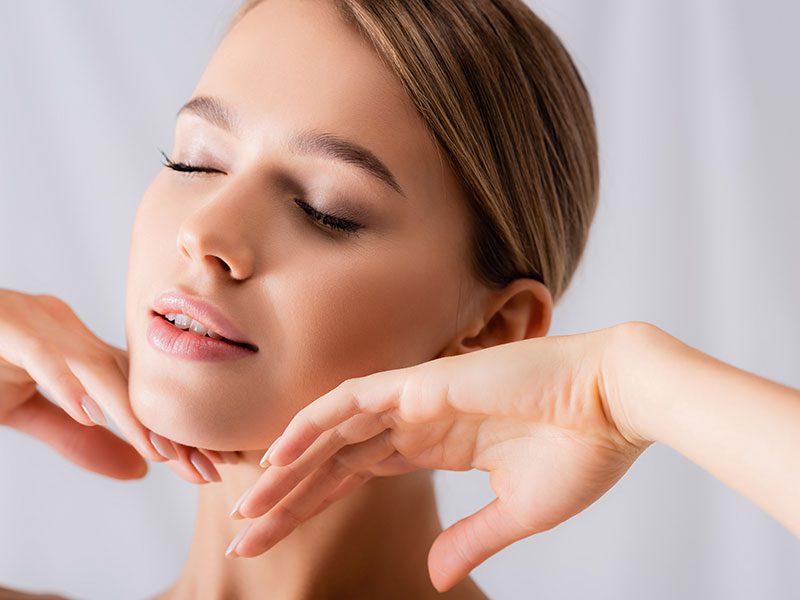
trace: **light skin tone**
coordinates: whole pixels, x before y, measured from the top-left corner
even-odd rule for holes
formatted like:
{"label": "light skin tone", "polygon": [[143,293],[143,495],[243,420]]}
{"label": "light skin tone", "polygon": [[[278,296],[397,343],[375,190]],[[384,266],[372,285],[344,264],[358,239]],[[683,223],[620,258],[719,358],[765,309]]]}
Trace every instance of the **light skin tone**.
{"label": "light skin tone", "polygon": [[[126,295],[126,351],[93,340],[77,353],[86,364],[98,357],[97,346],[107,355],[96,369],[113,383],[128,377],[129,407],[100,385],[87,387],[105,412],[116,403],[130,413],[130,429],[141,438],[152,430],[180,458],[167,463],[185,478],[201,483],[203,471],[218,479],[209,460],[198,470],[187,459],[194,447],[214,458],[230,452],[239,462],[218,464],[222,482],[202,486],[196,533],[182,576],[161,598],[193,597],[198,588],[211,595],[278,593],[281,598],[315,597],[332,589],[347,597],[439,597],[424,569],[427,549],[440,529],[430,477],[415,472],[366,484],[268,554],[251,560],[228,560],[223,551],[240,526],[227,516],[234,501],[262,470],[257,460],[298,409],[347,378],[547,332],[553,304],[542,284],[525,279],[500,292],[483,289],[470,273],[467,213],[458,182],[402,87],[371,49],[326,3],[273,0],[254,8],[223,39],[190,97],[200,99],[179,113],[169,162],[202,166],[206,172],[189,174],[164,168],[144,193],[133,226]],[[253,357],[221,363],[192,362],[165,355],[149,345],[145,336],[155,295],[175,285],[215,302],[260,350]],[[377,156],[358,165],[309,151],[309,134],[327,132],[326,142],[344,140]],[[130,457],[120,465],[84,465],[124,479],[143,475],[142,463]],[[354,234],[333,229],[311,218],[323,212],[359,225]],[[61,406],[87,427],[92,425],[76,404],[80,388],[75,384]],[[449,597],[483,598],[473,581],[464,581]],[[62,348],[26,355],[19,370]],[[20,428],[41,426],[27,416]],[[147,457],[164,460],[151,446]],[[305,132],[306,144],[290,143]],[[93,455],[87,446],[76,460]]]}
{"label": "light skin tone", "polygon": [[[228,560],[223,552],[241,525],[227,516],[235,500],[262,470],[257,461],[298,409],[347,378],[546,333],[553,304],[545,287],[534,280],[519,280],[506,289],[489,292],[470,273],[466,205],[457,180],[401,86],[372,49],[326,3],[273,0],[255,7],[222,40],[191,96],[195,100],[178,115],[170,162],[204,167],[207,172],[189,174],[164,168],[144,193],[133,228],[126,306],[131,408],[146,427],[180,444],[241,453],[241,463],[217,465],[223,481],[202,488],[195,537],[182,578],[164,597],[191,597],[198,586],[222,594],[272,590],[281,598],[301,598],[337,588],[343,597],[380,593],[381,597],[439,597],[424,568],[428,549],[440,529],[430,477],[417,472],[368,483],[270,552],[250,560]],[[252,357],[221,363],[199,363],[166,357],[146,343],[150,304],[157,293],[178,284],[217,303],[260,350]],[[352,163],[292,148],[291,137],[308,130],[328,132],[370,150],[392,175],[394,184]],[[315,221],[295,200],[362,226],[354,233],[332,231]],[[452,597],[483,597],[469,579],[451,593]]]}
{"label": "light skin tone", "polygon": [[583,334],[529,339],[345,381],[296,414],[269,455],[270,466],[238,506],[239,514],[254,521],[236,551],[254,557],[278,543],[309,515],[325,510],[336,481],[367,473],[382,475],[390,458],[393,472],[417,469],[486,470],[497,499],[447,529],[433,542],[428,560],[431,579],[438,590],[450,590],[479,564],[514,541],[551,529],[590,505],[613,485],[648,446],[657,441],[670,446],[741,493],[800,538],[800,435],[800,391],[728,365],[687,345],[652,324],[633,322]]}
{"label": "light skin tone", "polygon": [[[510,542],[556,525],[603,494],[654,439],[670,444],[753,499],[796,532],[797,490],[787,489],[786,472],[796,472],[798,399],[794,390],[749,377],[687,349],[640,336],[594,333],[563,338],[545,338],[553,311],[550,295],[540,283],[521,278],[500,291],[483,288],[468,271],[468,226],[459,185],[402,90],[371,49],[324,3],[271,0],[255,8],[223,39],[191,97],[208,99],[180,113],[170,160],[205,167],[211,172],[190,174],[163,169],[144,194],[133,229],[126,308],[127,352],[99,342],[54,298],[37,298],[37,307],[54,320],[30,319],[29,328],[16,325],[29,310],[30,297],[0,296],[0,323],[21,342],[0,349],[0,382],[20,401],[0,406],[3,423],[38,436],[84,467],[118,478],[140,477],[146,470],[138,455],[102,427],[94,427],[79,403],[80,393],[88,390],[144,457],[164,460],[148,442],[147,431],[156,432],[179,456],[167,463],[186,480],[205,482],[187,456],[196,447],[209,459],[203,467],[222,482],[202,485],[194,539],[181,578],[158,598],[229,597],[262,597],[265,590],[279,598],[366,597],[485,597],[466,573]],[[259,348],[259,353],[233,363],[186,362],[157,352],[144,338],[154,295],[178,284],[217,303]],[[493,472],[493,487],[503,501],[442,534],[429,474],[419,468],[479,468]],[[394,186],[350,164],[289,150],[284,141],[309,127],[331,132],[369,149],[394,173]],[[546,470],[529,469],[532,453],[549,456],[567,473],[542,510],[541,479],[551,480]],[[753,425],[776,433],[783,463],[763,447],[746,453],[737,441]],[[236,509],[256,524],[228,560],[222,552],[243,524],[227,517],[242,492],[258,480],[259,484]],[[325,230],[295,200],[363,225],[355,234]],[[623,377],[622,355],[648,359],[668,365],[651,379]],[[285,444],[265,473],[258,459],[291,421]],[[63,413],[32,392],[31,381],[50,384]],[[346,468],[303,488],[336,454]],[[430,396],[393,394],[410,379]],[[295,479],[288,461],[310,443],[314,448],[296,463]],[[722,402],[738,407],[720,428]],[[757,469],[744,474],[734,466],[746,459]],[[558,393],[571,389],[594,390],[595,395]],[[434,393],[457,381],[452,396]],[[229,128],[222,124],[220,106],[232,117]],[[653,381],[666,391],[659,395],[647,386]],[[128,380],[129,405],[119,384]],[[380,380],[363,375],[391,370]],[[602,372],[605,388],[591,387]],[[51,338],[45,348],[27,342]],[[364,398],[353,413],[352,396]]]}

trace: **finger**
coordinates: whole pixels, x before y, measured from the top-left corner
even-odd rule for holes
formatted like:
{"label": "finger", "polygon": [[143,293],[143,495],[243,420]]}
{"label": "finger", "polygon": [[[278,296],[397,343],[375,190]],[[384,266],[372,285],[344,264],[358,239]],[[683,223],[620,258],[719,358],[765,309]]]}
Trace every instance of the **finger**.
{"label": "finger", "polygon": [[[362,414],[356,414],[343,423],[328,430],[322,435],[315,438],[310,447],[302,453],[303,467],[312,468],[321,464],[337,451],[347,445],[358,443],[365,441],[391,426],[392,422],[382,415]],[[269,449],[260,462],[261,466],[265,467],[271,464]]]}
{"label": "finger", "polygon": [[532,535],[541,529],[521,526],[505,508],[501,500],[497,498],[477,512],[460,520],[442,532],[434,541],[428,555],[429,574],[434,587],[440,592],[445,592],[467,576],[469,572],[488,558],[515,541]]}
{"label": "finger", "polygon": [[364,470],[390,456],[394,451],[390,438],[391,430],[385,430],[363,442],[346,446],[329,457],[319,466],[314,462],[302,459],[297,463],[281,467],[271,466],[260,478],[244,499],[238,505],[238,516],[246,518],[255,518],[267,513],[301,484],[306,492],[295,496],[293,501],[284,501],[284,508],[295,514],[305,514],[322,501],[348,476],[355,472]]}
{"label": "finger", "polygon": [[207,483],[188,460],[184,461],[179,459],[177,460],[166,462],[166,466],[182,479],[190,483],[197,484]]}
{"label": "finger", "polygon": [[299,525],[317,515],[331,504],[354,490],[372,477],[369,473],[360,472],[349,475],[336,491],[335,495],[313,505],[302,498],[306,490],[297,489],[295,494],[300,504],[292,508],[281,505],[276,506],[267,516],[251,522],[247,532],[239,538],[237,545],[230,549],[236,556],[251,557],[264,553],[293,532]]}
{"label": "finger", "polygon": [[6,425],[39,439],[50,446],[60,454],[78,466],[108,477],[124,480],[141,478],[148,472],[147,464],[133,447],[103,427],[87,428],[71,419],[65,412],[37,391],[33,397],[10,414],[6,421]]}
{"label": "finger", "polygon": [[365,471],[354,473],[344,479],[340,484],[319,506],[309,517],[309,520],[331,505],[365,483],[374,476],[388,476],[404,474],[419,468],[408,462],[406,458],[396,450],[392,455]]}
{"label": "finger", "polygon": [[172,460],[176,460],[178,458],[178,454],[173,442],[164,437],[159,435],[154,432],[150,431],[149,436],[150,441],[159,454]]}
{"label": "finger", "polygon": [[392,476],[404,474],[420,468],[408,461],[406,457],[399,452],[395,450],[391,455],[369,469],[373,475],[382,476]]}
{"label": "finger", "polygon": [[241,457],[238,451],[217,451],[205,449],[201,449],[214,464],[236,464],[241,461]]}
{"label": "finger", "polygon": [[379,372],[355,379],[346,380],[301,409],[291,420],[275,444],[269,457],[269,462],[274,465],[285,465],[297,459],[322,433],[360,413],[379,415],[397,407],[407,370],[414,367]]}
{"label": "finger", "polygon": [[189,447],[179,443],[174,443],[179,457],[176,461],[167,463],[172,470],[188,482],[200,484],[208,483],[208,481],[196,467],[192,460],[192,452],[195,448]]}
{"label": "finger", "polygon": [[[239,556],[255,556],[264,552],[289,535],[295,528],[318,512],[318,507],[338,489],[340,494],[348,493],[350,486],[357,487],[359,480],[362,482],[372,476],[362,470],[390,456],[394,450],[389,439],[391,431],[386,431],[365,442],[344,448],[308,477],[279,503],[275,504],[264,517],[254,522],[247,532],[240,540],[235,551]],[[350,479],[347,488],[339,489],[345,479]],[[270,467],[276,469],[291,469],[291,465],[285,467]]]}
{"label": "finger", "polygon": [[241,460],[241,456],[239,451],[220,451],[219,453],[225,462],[231,464],[238,464]]}
{"label": "finger", "polygon": [[124,437],[135,446],[144,457],[160,462],[167,461],[170,457],[158,452],[150,437],[150,431],[142,425],[133,413],[128,393],[128,381],[121,371],[117,362],[110,353],[90,362],[85,357],[66,359],[71,369],[85,386],[91,397],[95,399],[109,417],[117,426]]}
{"label": "finger", "polygon": [[23,346],[21,352],[20,366],[27,371],[40,387],[47,391],[54,401],[76,421],[84,425],[92,426],[96,425],[82,406],[82,401],[85,405],[88,394],[84,386],[70,368],[61,353],[54,345],[36,338],[23,338],[20,342]]}
{"label": "finger", "polygon": [[205,482],[217,482],[221,481],[221,477],[213,463],[211,461],[205,454],[194,448],[189,451],[188,456],[189,461]]}
{"label": "finger", "polygon": [[225,462],[225,461],[220,452],[208,449],[197,449],[202,453],[213,463],[217,464],[221,464]]}
{"label": "finger", "polygon": [[344,497],[374,477],[373,473],[367,471],[352,474],[343,480],[341,484],[309,515],[309,520],[322,512],[335,502]]}
{"label": "finger", "polygon": [[250,518],[261,515],[303,481],[307,476],[321,467],[337,452],[345,446],[360,443],[373,438],[387,429],[371,415],[357,415],[339,428],[330,431],[315,441],[311,448],[299,459],[288,465],[282,466],[270,466],[258,479],[244,500],[240,499],[239,510],[240,515]]}

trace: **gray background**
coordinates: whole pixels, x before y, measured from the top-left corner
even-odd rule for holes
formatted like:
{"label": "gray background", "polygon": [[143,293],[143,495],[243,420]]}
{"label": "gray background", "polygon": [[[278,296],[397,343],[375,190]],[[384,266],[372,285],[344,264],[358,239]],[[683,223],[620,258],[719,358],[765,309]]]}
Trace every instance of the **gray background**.
{"label": "gray background", "polygon": [[[798,168],[800,164],[800,77],[798,73],[800,4],[791,2],[542,0],[530,3],[561,37],[581,69],[593,99],[601,138],[602,197],[585,258],[555,316],[551,334],[587,331],[630,320],[648,320],[706,352],[753,372],[800,388],[800,300]],[[59,295],[101,337],[120,346],[124,343],[123,306],[130,228],[138,200],[161,164],[157,148],[171,148],[175,111],[187,99],[237,3],[224,1],[141,1],[5,2],[0,0],[0,287]],[[800,598],[800,543],[766,514],[669,448],[654,444],[611,491],[579,515],[552,530],[513,545],[476,569],[472,575],[492,598],[739,598]],[[141,599],[171,584],[181,571],[193,524],[195,488],[156,463],[143,481],[119,482],[82,471],[45,446],[13,431],[0,430],[0,583],[31,590],[54,590],[79,598]],[[492,499],[484,473],[437,473],[441,513],[446,526]]]}

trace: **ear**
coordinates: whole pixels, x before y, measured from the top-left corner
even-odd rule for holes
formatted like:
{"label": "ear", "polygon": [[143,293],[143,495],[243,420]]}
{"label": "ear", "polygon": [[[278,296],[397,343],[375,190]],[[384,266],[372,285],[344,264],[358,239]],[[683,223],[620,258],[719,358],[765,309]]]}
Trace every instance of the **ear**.
{"label": "ear", "polygon": [[440,356],[459,354],[493,346],[546,335],[551,323],[553,308],[552,296],[545,285],[533,279],[527,278],[519,278],[514,280],[501,290],[487,290],[483,306],[483,312],[447,346]]}

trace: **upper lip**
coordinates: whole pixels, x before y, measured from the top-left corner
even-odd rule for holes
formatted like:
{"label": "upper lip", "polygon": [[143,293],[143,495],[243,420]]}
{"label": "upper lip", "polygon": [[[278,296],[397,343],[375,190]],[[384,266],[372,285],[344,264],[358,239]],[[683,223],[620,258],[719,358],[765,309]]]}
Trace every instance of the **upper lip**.
{"label": "upper lip", "polygon": [[232,342],[246,346],[253,350],[258,352],[258,347],[246,340],[238,328],[232,324],[219,308],[210,302],[195,296],[190,296],[174,290],[167,290],[156,297],[151,308],[162,316],[168,313],[182,313],[203,324],[223,337]]}

